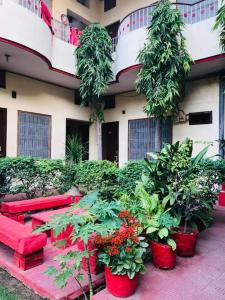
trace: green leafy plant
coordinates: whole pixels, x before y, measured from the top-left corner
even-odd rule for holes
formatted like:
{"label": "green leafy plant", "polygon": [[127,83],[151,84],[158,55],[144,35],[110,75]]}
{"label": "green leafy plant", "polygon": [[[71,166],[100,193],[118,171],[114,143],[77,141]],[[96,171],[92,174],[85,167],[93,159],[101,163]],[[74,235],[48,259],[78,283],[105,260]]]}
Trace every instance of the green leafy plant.
{"label": "green leafy plant", "polygon": [[219,10],[217,11],[217,15],[215,23],[213,29],[215,30],[219,30],[220,45],[223,51],[225,50],[225,5],[224,0],[222,0],[221,4],[222,4]]}
{"label": "green leafy plant", "polygon": [[96,133],[97,141],[98,159],[102,160],[102,123],[104,120],[104,101],[102,96],[105,94],[108,84],[113,79],[112,66],[112,41],[106,29],[98,23],[93,23],[85,28],[79,40],[79,48],[78,46],[75,53],[77,60],[77,74],[81,81],[79,90],[82,100],[82,105],[89,105],[92,111],[90,118],[91,121],[96,122]]}
{"label": "green leafy plant", "polygon": [[[58,269],[52,266],[47,269],[45,273],[50,276],[54,276],[57,286],[62,287],[66,286],[68,281],[71,276],[75,278],[75,279],[82,289],[85,299],[89,299],[82,285],[83,276],[82,263],[85,259],[87,266],[87,271],[89,282],[89,296],[92,300],[93,290],[93,283],[90,262],[90,257],[95,254],[97,249],[89,246],[94,243],[96,235],[110,235],[121,226],[122,221],[118,218],[118,214],[121,210],[119,203],[114,201],[109,204],[108,202],[98,199],[98,192],[94,192],[82,198],[78,204],[74,204],[66,213],[53,216],[50,221],[50,222],[35,230],[36,232],[45,231],[50,229],[54,229],[54,235],[57,236],[69,226],[72,226],[73,230],[69,238],[74,242],[80,239],[85,250],[78,250],[76,249],[68,251],[65,255],[60,255],[55,258],[59,265]],[[78,209],[82,211],[81,215],[76,212]],[[58,245],[62,245],[61,241]]]}
{"label": "green leafy plant", "polygon": [[140,160],[138,161],[128,161],[125,166],[119,169],[118,172],[117,178],[118,184],[118,194],[122,194],[126,193],[128,195],[132,195],[134,191],[138,180],[139,182],[142,175],[145,170],[145,164],[144,160]]}
{"label": "green leafy plant", "polygon": [[67,137],[66,152],[66,162],[70,164],[70,165],[78,163],[82,161],[84,157],[87,152],[87,147],[82,143],[82,139],[77,135],[75,135]]}
{"label": "green leafy plant", "polygon": [[155,194],[151,195],[145,190],[143,183],[139,183],[136,188],[135,195],[140,202],[140,208],[139,219],[145,230],[147,235],[153,240],[162,243],[170,245],[174,251],[176,249],[176,245],[175,241],[171,238],[172,228],[177,226],[177,219],[170,214],[170,209],[166,209],[165,204],[159,199],[159,195]]}
{"label": "green leafy plant", "polygon": [[145,238],[139,236],[138,232],[140,225],[137,219],[133,218],[128,211],[123,211],[118,214],[118,217],[123,221],[121,228],[115,231],[112,235],[102,236],[97,236],[95,240],[96,244],[99,249],[98,258],[99,256],[100,261],[110,268],[112,274],[121,275],[128,275],[129,279],[133,279],[137,273],[141,273],[145,272],[145,269],[143,260],[143,256],[146,251],[146,249],[149,245],[145,242]]}
{"label": "green leafy plant", "polygon": [[6,157],[8,158],[0,158],[0,178],[3,183],[0,187],[0,192],[3,194],[10,194],[25,193],[27,198],[32,198],[45,195],[51,194],[53,192],[60,192],[65,191],[65,188],[71,187],[72,177],[72,173],[68,173],[65,165],[62,160],[48,160],[40,159],[29,157],[22,157],[12,158]]}
{"label": "green leafy plant", "polygon": [[167,207],[171,207],[171,213],[174,213],[178,217],[186,232],[188,226],[208,227],[212,220],[212,215],[213,205],[216,200],[218,191],[217,188],[217,184],[220,183],[220,171],[216,167],[212,167],[213,162],[209,159],[205,160],[205,156],[208,150],[209,146],[206,147],[194,157],[192,157],[193,149],[193,141],[187,139],[183,142],[178,142],[172,145],[165,145],[165,146],[158,155],[151,155],[156,159],[153,161],[146,160],[147,167],[146,172],[148,177],[146,181],[145,186],[149,189],[151,193],[157,193],[162,201],[163,205]]}
{"label": "green leafy plant", "polygon": [[74,183],[78,186],[80,191],[85,194],[92,191],[99,191],[99,196],[103,199],[108,201],[112,201],[113,199],[118,187],[117,182],[117,176],[118,168],[116,164],[108,161],[84,161],[79,164],[74,166],[75,177],[75,181]]}
{"label": "green leafy plant", "polygon": [[151,24],[148,29],[148,35],[146,43],[144,47],[140,52],[138,56],[138,61],[142,66],[138,74],[137,88],[137,92],[145,95],[147,102],[144,108],[144,110],[148,116],[153,116],[158,118],[156,134],[156,151],[159,152],[161,147],[161,124],[160,120],[167,118],[170,115],[176,115],[179,110],[179,102],[182,98],[183,94],[186,76],[190,70],[192,60],[186,49],[185,40],[182,31],[184,28],[184,23],[179,11],[173,8],[170,0],[163,0],[158,2],[152,14]]}

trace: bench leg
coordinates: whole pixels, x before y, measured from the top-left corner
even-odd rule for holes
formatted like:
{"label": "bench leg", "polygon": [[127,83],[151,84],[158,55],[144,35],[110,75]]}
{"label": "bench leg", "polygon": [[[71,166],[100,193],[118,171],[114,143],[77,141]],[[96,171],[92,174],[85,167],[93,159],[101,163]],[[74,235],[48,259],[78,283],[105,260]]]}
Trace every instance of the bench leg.
{"label": "bench leg", "polygon": [[28,255],[21,255],[20,253],[16,252],[14,254],[14,260],[17,267],[25,271],[26,270],[30,269],[42,264],[43,262],[43,249],[42,249],[38,251]]}

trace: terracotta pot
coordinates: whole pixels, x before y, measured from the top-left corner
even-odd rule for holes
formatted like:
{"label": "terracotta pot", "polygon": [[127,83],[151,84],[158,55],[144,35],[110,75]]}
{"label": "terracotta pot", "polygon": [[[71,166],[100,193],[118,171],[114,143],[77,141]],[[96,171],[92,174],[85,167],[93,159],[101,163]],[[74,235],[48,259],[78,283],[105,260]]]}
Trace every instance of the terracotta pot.
{"label": "terracotta pot", "polygon": [[199,231],[195,229],[188,229],[188,232],[186,233],[182,232],[183,227],[180,227],[180,230],[173,234],[172,238],[176,241],[177,247],[177,254],[182,257],[191,257],[195,255],[195,251],[197,239],[199,234]]}
{"label": "terracotta pot", "polygon": [[176,251],[173,251],[171,246],[163,244],[153,241],[150,242],[150,247],[151,249],[153,262],[155,266],[156,267],[162,269],[172,269],[175,267],[176,261]]}
{"label": "terracotta pot", "polygon": [[135,291],[137,287],[139,278],[139,274],[136,274],[134,278],[132,279],[129,278],[128,275],[115,275],[111,273],[110,269],[107,266],[105,269],[105,273],[106,287],[111,294],[116,297],[126,298],[127,297],[131,296]]}

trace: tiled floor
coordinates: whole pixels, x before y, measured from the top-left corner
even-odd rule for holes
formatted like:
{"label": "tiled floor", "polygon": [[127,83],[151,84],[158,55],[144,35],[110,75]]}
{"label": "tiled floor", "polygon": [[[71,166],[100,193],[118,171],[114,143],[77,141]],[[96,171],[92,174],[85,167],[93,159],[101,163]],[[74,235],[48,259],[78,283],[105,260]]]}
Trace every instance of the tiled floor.
{"label": "tiled floor", "polygon": [[[141,277],[140,284],[135,294],[127,299],[130,300],[225,300],[225,208],[216,208],[215,215],[215,221],[212,227],[201,233],[198,243],[196,256],[192,258],[178,258],[176,269],[169,271],[157,270],[150,264],[146,273],[146,274]],[[95,295],[93,300],[117,300],[121,298],[116,298],[110,295],[107,290],[103,290],[99,294]]]}

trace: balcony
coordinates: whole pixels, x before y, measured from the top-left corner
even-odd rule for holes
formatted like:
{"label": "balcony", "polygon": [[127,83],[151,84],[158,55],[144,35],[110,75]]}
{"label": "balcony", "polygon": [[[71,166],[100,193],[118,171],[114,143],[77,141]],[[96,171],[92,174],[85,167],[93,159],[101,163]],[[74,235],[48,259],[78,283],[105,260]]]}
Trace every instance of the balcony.
{"label": "balcony", "polygon": [[[75,88],[79,86],[79,82],[75,75],[75,66],[76,64],[74,55],[75,45],[74,40],[70,39],[66,44],[65,31],[65,26],[59,22],[51,19],[51,0],[45,0],[41,2],[38,0],[0,0],[0,45],[1,49],[0,56],[0,68],[56,84],[71,88]],[[44,12],[42,3],[46,4]],[[6,55],[10,58],[6,60]]]}
{"label": "balcony", "polygon": [[[182,4],[176,3],[174,5],[180,12],[185,24],[184,36],[186,37],[188,50],[192,57],[196,63],[192,68],[191,77],[198,77],[209,73],[216,72],[223,68],[225,62],[220,50],[218,32],[213,31],[212,28],[215,21],[216,14],[219,8],[220,1],[216,0],[203,0],[198,2],[195,4]],[[126,76],[134,78],[136,74],[135,69],[139,68],[137,60],[137,56],[141,48],[143,47],[147,37],[147,28],[151,23],[151,15],[155,8],[155,4],[137,10],[131,13],[122,20],[118,32],[118,43],[116,47],[116,70],[117,78],[122,84],[123,80],[122,76],[126,71]],[[133,84],[127,84],[127,90],[135,88]],[[219,58],[213,63],[209,61],[213,58]],[[205,64],[200,65],[201,62],[205,62]]]}

